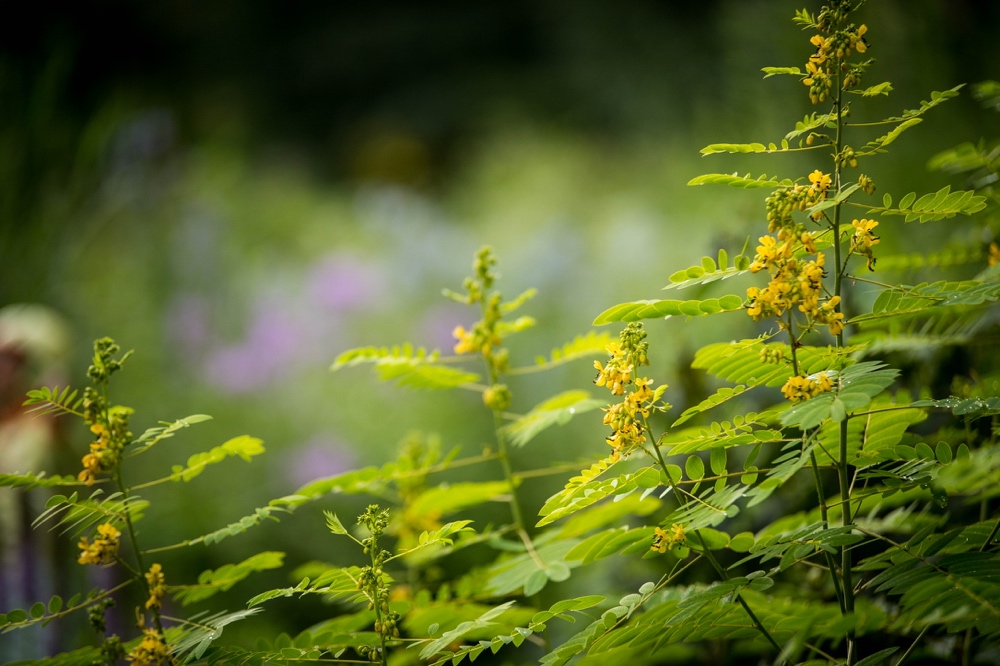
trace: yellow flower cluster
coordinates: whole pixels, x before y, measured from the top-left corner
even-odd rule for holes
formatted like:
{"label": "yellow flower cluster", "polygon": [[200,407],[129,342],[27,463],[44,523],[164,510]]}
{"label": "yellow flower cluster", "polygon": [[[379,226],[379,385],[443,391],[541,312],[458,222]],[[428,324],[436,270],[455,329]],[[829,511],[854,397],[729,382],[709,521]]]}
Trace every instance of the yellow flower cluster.
{"label": "yellow flower cluster", "polygon": [[655,528],[651,549],[664,554],[667,549],[671,550],[676,546],[682,546],[686,545],[686,537],[683,525],[674,522],[669,531],[664,530],[659,527]]}
{"label": "yellow flower cluster", "polygon": [[1000,264],[1000,246],[995,242],[991,242],[989,246],[988,253],[988,265],[991,267]]}
{"label": "yellow flower cluster", "polygon": [[[808,177],[810,185],[798,184],[777,189],[766,198],[765,209],[769,232],[776,233],[780,240],[800,237],[805,229],[794,221],[792,214],[796,211],[804,211],[824,200],[832,183],[831,176],[815,169]],[[814,219],[819,219],[821,213],[814,215]]]}
{"label": "yellow flower cluster", "polygon": [[131,439],[132,433],[128,431],[128,417],[134,412],[130,408],[118,406],[107,410],[106,423],[103,414],[98,414],[90,425],[90,430],[98,438],[90,443],[89,452],[82,459],[83,470],[78,474],[78,479],[89,486],[97,481],[97,475],[111,471],[119,460],[122,452]]}
{"label": "yellow flower cluster", "polygon": [[[645,419],[649,417],[655,398],[652,388],[653,380],[645,377],[633,377],[636,367],[650,364],[647,357],[648,343],[644,342],[645,334],[640,324],[631,322],[621,334],[619,342],[611,342],[606,348],[610,357],[605,365],[596,360],[593,365],[599,371],[594,384],[607,387],[614,396],[624,396],[622,402],[607,406],[602,423],[612,428],[612,434],[605,439],[613,449],[615,458],[629,455],[633,450],[646,442],[645,429]],[[630,385],[633,390],[626,390]]]}
{"label": "yellow flower cluster", "polygon": [[852,223],[855,232],[851,240],[851,251],[865,256],[867,260],[867,266],[869,270],[873,271],[876,260],[871,249],[874,245],[878,244],[880,239],[872,233],[873,229],[879,224],[877,221],[864,219],[860,220],[855,219]]}
{"label": "yellow flower cluster", "polygon": [[82,552],[77,559],[79,564],[107,565],[114,562],[118,551],[121,533],[111,523],[105,523],[97,527],[98,537],[91,543],[87,537],[82,537],[78,545]]}
{"label": "yellow flower cluster", "polygon": [[[856,30],[852,24],[848,29],[835,32],[827,37],[817,33],[809,41],[816,49],[806,64],[806,76],[803,80],[803,84],[809,87],[809,98],[815,104],[822,102],[829,96],[833,86],[833,69],[831,60],[835,57],[838,62],[850,57],[852,50],[863,54],[869,46],[864,38],[868,28],[863,24]],[[852,85],[857,85],[858,74],[852,70]]]}
{"label": "yellow flower cluster", "polygon": [[787,399],[794,403],[803,401],[833,389],[833,382],[828,372],[822,372],[809,376],[792,376],[784,385],[781,390]]}
{"label": "yellow flower cluster", "polygon": [[841,300],[835,296],[822,303],[822,279],[825,275],[825,256],[818,252],[815,260],[803,261],[792,256],[791,245],[787,240],[773,252],[774,238],[764,235],[756,258],[750,270],[768,269],[773,278],[764,290],[754,286],[747,289],[747,295],[750,300],[748,314],[757,321],[770,317],[780,318],[791,308],[795,306],[806,315],[810,323],[828,326],[832,334],[836,335],[843,330],[843,314],[834,310]]}
{"label": "yellow flower cluster", "polygon": [[598,374],[594,381],[597,386],[607,386],[613,395],[623,395],[625,391],[625,386],[631,383],[634,366],[626,363],[625,352],[617,342],[612,342],[605,347],[611,358],[605,367],[596,359],[593,366],[598,370]]}
{"label": "yellow flower cluster", "polygon": [[162,604],[162,600],[165,595],[166,591],[165,577],[160,564],[154,563],[144,575],[150,595],[145,604],[147,610],[160,609]]}
{"label": "yellow flower cluster", "polygon": [[143,639],[127,657],[128,661],[134,666],[165,666],[174,662],[168,652],[168,647],[161,632],[154,628],[145,628],[143,632]]}

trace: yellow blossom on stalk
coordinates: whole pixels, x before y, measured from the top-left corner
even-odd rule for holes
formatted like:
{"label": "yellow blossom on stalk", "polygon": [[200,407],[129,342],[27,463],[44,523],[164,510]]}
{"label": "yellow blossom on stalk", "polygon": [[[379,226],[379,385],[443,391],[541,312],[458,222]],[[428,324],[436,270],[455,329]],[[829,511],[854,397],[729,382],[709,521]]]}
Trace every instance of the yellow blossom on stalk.
{"label": "yellow blossom on stalk", "polygon": [[165,577],[160,564],[154,563],[144,575],[150,595],[145,605],[146,610],[158,609],[161,607],[162,599],[165,595],[166,591]]}
{"label": "yellow blossom on stalk", "polygon": [[651,549],[664,554],[668,549],[672,550],[676,546],[684,546],[686,543],[686,538],[684,526],[675,522],[671,527],[669,531],[661,529],[658,525],[655,529]]}
{"label": "yellow blossom on stalk", "polygon": [[811,184],[812,188],[824,193],[829,189],[832,184],[832,179],[830,175],[822,173],[820,170],[814,170],[808,177]]}
{"label": "yellow blossom on stalk", "polygon": [[867,49],[868,45],[864,37],[864,36],[867,31],[867,26],[863,24],[858,28],[857,33],[851,33],[849,36],[851,47],[855,49],[859,53],[864,53]]}
{"label": "yellow blossom on stalk", "polygon": [[173,663],[173,659],[169,656],[167,645],[162,634],[154,628],[143,629],[143,639],[127,657],[128,661],[134,666],[162,666]]}
{"label": "yellow blossom on stalk", "polygon": [[78,563],[82,564],[105,565],[113,563],[117,555],[121,532],[109,523],[105,523],[97,527],[98,536],[92,543],[87,537],[82,537],[78,545],[82,552],[78,558]]}
{"label": "yellow blossom on stalk", "polygon": [[827,58],[827,54],[829,46],[829,40],[821,35],[817,34],[810,39],[810,43],[817,47],[817,51],[812,55],[810,56],[809,60],[818,64],[825,62]]}
{"label": "yellow blossom on stalk", "polygon": [[796,376],[790,377],[781,390],[787,399],[794,403],[797,403],[833,389],[833,382],[829,374],[825,372],[821,372],[810,376]]}
{"label": "yellow blossom on stalk", "polygon": [[856,230],[851,240],[851,250],[863,255],[867,258],[867,266],[869,270],[874,270],[875,258],[872,251],[872,247],[880,242],[879,236],[873,235],[872,231],[879,223],[874,220],[861,219],[863,220],[853,220],[852,225]]}
{"label": "yellow blossom on stalk", "polygon": [[1000,264],[1000,246],[995,242],[991,242],[989,247],[988,264],[990,267]]}
{"label": "yellow blossom on stalk", "polygon": [[819,324],[828,326],[831,334],[835,336],[840,334],[844,328],[844,314],[836,309],[841,300],[840,296],[833,296],[821,306],[810,314],[813,321]]}
{"label": "yellow blossom on stalk", "polygon": [[649,417],[656,396],[652,388],[653,380],[645,377],[632,378],[636,368],[648,364],[647,352],[648,344],[644,340],[646,334],[639,323],[630,323],[621,333],[619,342],[612,342],[606,346],[610,358],[606,364],[595,361],[594,366],[599,371],[594,384],[607,387],[613,395],[624,396],[621,402],[609,405],[604,410],[603,423],[612,429],[612,434],[606,438],[606,442],[615,449],[614,458],[626,456],[647,441],[645,419]]}
{"label": "yellow blossom on stalk", "polygon": [[455,354],[465,354],[474,353],[476,350],[473,344],[473,337],[471,333],[467,331],[463,326],[456,326],[451,334],[457,341],[454,347]]}
{"label": "yellow blossom on stalk", "polygon": [[631,374],[634,368],[632,364],[626,365],[624,361],[624,352],[618,342],[612,342],[605,347],[611,358],[607,365],[603,366],[599,361],[594,360],[594,367],[598,370],[598,374],[594,381],[597,386],[607,386],[613,395],[623,395],[625,391],[625,386],[631,382]]}
{"label": "yellow blossom on stalk", "polygon": [[752,272],[757,272],[763,269],[768,268],[779,263],[783,260],[791,259],[792,253],[792,247],[790,243],[786,241],[779,246],[775,237],[765,235],[759,238],[760,245],[757,249],[757,254],[754,261],[748,269]]}
{"label": "yellow blossom on stalk", "polygon": [[815,242],[815,234],[811,232],[804,232],[800,234],[799,240],[805,250],[811,253],[817,253],[817,248]]}

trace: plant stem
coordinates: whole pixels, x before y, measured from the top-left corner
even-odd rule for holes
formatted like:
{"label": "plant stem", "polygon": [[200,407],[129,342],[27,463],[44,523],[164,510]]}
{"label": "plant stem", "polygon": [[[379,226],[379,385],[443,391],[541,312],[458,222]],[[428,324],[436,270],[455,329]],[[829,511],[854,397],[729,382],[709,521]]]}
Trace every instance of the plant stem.
{"label": "plant stem", "polygon": [[[841,156],[844,146],[843,84],[842,65],[838,58],[835,64],[836,70],[836,85],[837,91],[835,105],[836,120],[835,153],[835,173],[834,182],[838,195],[843,190]],[[842,524],[845,528],[851,524],[849,471],[847,458],[848,430],[848,421],[845,417],[839,424],[839,458],[838,473],[840,485],[842,505]],[[839,299],[835,310],[842,313],[843,307],[842,286],[843,276],[846,271],[841,265],[841,226],[842,204],[838,203],[834,208],[833,225],[833,244],[835,257],[834,296]],[[841,582],[844,600],[843,607],[845,616],[854,612],[854,605],[851,550],[844,544],[841,548]],[[852,666],[856,663],[857,656],[854,630],[849,630],[847,640],[847,665]],[[836,346],[841,349],[844,345],[843,330],[836,334]]]}
{"label": "plant stem", "polygon": [[[736,599],[741,605],[755,626],[780,655],[781,647],[760,621],[757,616],[739,592],[734,595]],[[724,582],[729,579],[728,575],[709,548],[706,545],[697,531],[693,531],[692,534],[697,541],[703,552],[713,567]]]}

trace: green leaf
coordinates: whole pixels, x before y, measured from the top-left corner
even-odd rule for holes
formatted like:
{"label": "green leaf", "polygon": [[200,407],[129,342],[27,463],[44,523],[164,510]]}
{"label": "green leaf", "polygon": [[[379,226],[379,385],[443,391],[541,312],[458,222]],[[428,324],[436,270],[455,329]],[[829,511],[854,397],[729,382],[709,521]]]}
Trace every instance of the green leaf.
{"label": "green leaf", "polygon": [[802,77],[806,75],[797,67],[764,67],[760,70],[765,73],[764,79],[777,75],[790,75]]}
{"label": "green leaf", "polygon": [[700,175],[687,182],[689,186],[708,184],[722,184],[745,189],[756,188],[772,188],[780,186],[790,187],[794,184],[792,180],[788,179],[779,180],[775,177],[769,177],[763,174],[757,178],[753,178],[748,174],[742,177],[735,173],[731,174],[713,174]]}
{"label": "green leaf", "polygon": [[188,482],[202,473],[207,466],[221,462],[228,457],[237,456],[248,462],[255,456],[264,453],[263,441],[245,434],[231,439],[207,452],[195,454],[189,457],[186,467],[178,466],[172,467],[171,480]]}
{"label": "green leaf", "polygon": [[705,469],[703,461],[696,455],[691,455],[686,459],[685,466],[685,472],[689,479],[694,480],[698,480],[704,478],[705,474]]}
{"label": "green leaf", "polygon": [[501,432],[509,438],[512,445],[516,447],[522,447],[544,430],[554,425],[564,425],[577,414],[588,412],[603,407],[606,403],[590,398],[588,391],[574,390],[561,393],[537,405],[526,415],[502,427]]}
{"label": "green leaf", "polygon": [[564,489],[548,499],[539,511],[541,518],[536,525],[540,527],[577,512],[609,496],[624,496],[632,493],[641,488],[650,488],[659,485],[668,485],[669,481],[654,466],[648,466],[631,473],[627,473],[607,479],[600,479],[601,474],[612,466],[607,461],[602,461],[570,480]]}
{"label": "green leaf", "polygon": [[440,637],[430,642],[424,646],[420,653],[420,659],[428,659],[471,632],[489,626],[492,620],[514,605],[513,600],[494,607],[484,613],[475,620],[461,623],[454,629],[445,633]]}
{"label": "green leaf", "polygon": [[44,616],[46,611],[46,606],[41,602],[35,602],[30,608],[28,612],[31,618],[36,619],[40,618]]}
{"label": "green leaf", "polygon": [[323,511],[327,519],[326,523],[328,528],[333,534],[340,535],[349,536],[349,533],[335,513],[328,511]]}
{"label": "green leaf", "polygon": [[718,476],[727,473],[727,456],[725,448],[712,448],[710,456],[710,467],[714,475]]}
{"label": "green leaf", "polygon": [[61,476],[46,476],[45,472],[37,473],[0,473],[0,487],[7,487],[22,488],[27,490],[38,487],[73,486],[83,485],[76,476],[71,475]]}
{"label": "green leaf", "polygon": [[481,504],[487,501],[496,499],[511,492],[511,485],[506,481],[490,481],[488,482],[473,482],[443,483],[435,487],[429,488],[412,499],[407,508],[407,513],[416,516],[434,515],[439,516],[446,515],[462,509]]}
{"label": "green leaf", "polygon": [[184,605],[201,601],[211,597],[220,592],[228,590],[254,572],[278,568],[283,564],[284,552],[264,551],[236,564],[228,564],[213,570],[208,570],[199,574],[197,585],[171,586],[174,593],[174,599]]}
{"label": "green leaf", "polygon": [[382,380],[396,380],[401,386],[418,389],[447,389],[479,381],[479,375],[436,363],[440,355],[438,349],[428,352],[423,348],[415,348],[408,343],[390,348],[371,346],[349,350],[340,354],[330,368],[331,371],[362,364],[372,364]]}
{"label": "green leaf", "polygon": [[23,405],[32,407],[27,412],[41,415],[54,414],[61,415],[66,414],[80,417],[84,416],[81,411],[83,399],[78,390],[73,389],[69,386],[65,387],[55,386],[29,390]]}
{"label": "green leaf", "polygon": [[773,144],[767,145],[760,143],[745,143],[741,144],[729,143],[718,143],[707,146],[700,151],[702,155],[707,155],[723,153],[773,153],[788,152],[788,148],[783,144],[783,148],[779,148]]}
{"label": "green leaf", "polygon": [[898,208],[892,208],[887,204],[880,208],[874,207],[869,209],[869,214],[879,214],[884,216],[901,215],[905,216],[905,222],[917,221],[921,223],[950,218],[960,214],[971,215],[983,210],[987,205],[987,200],[984,196],[976,195],[973,190],[962,190],[951,192],[950,186],[945,186],[936,192],[926,194],[917,199],[916,193],[910,192],[899,203]]}
{"label": "green leaf", "polygon": [[650,300],[619,304],[600,314],[594,321],[594,325],[602,325],[621,321],[630,322],[646,319],[666,318],[672,316],[700,316],[724,312],[739,310],[743,309],[743,298],[735,295],[728,295],[718,298],[714,298],[701,301],[695,300],[684,301],[676,300]]}
{"label": "green leaf", "polygon": [[536,365],[531,367],[515,368],[511,370],[509,374],[519,374],[537,371],[554,367],[582,358],[591,358],[596,354],[602,354],[606,352],[606,348],[613,340],[610,334],[606,331],[602,332],[591,331],[584,335],[579,335],[570,342],[557,349],[553,349],[548,360],[540,356],[536,358]]}
{"label": "green leaf", "polygon": [[203,414],[194,414],[172,422],[161,422],[161,425],[147,429],[135,442],[138,446],[129,452],[128,457],[131,457],[148,449],[160,442],[173,436],[181,430],[196,424],[211,420],[213,417]]}
{"label": "green leaf", "polygon": [[747,387],[741,384],[734,387],[722,387],[714,394],[710,396],[697,405],[691,407],[684,411],[676,421],[671,426],[676,427],[682,424],[694,416],[742,394],[746,391]]}
{"label": "green leaf", "polygon": [[887,663],[887,658],[896,652],[900,649],[896,647],[892,647],[881,650],[866,657],[856,662],[856,666],[880,666]]}
{"label": "green leaf", "polygon": [[893,90],[893,88],[890,82],[884,82],[867,88],[863,90],[847,90],[846,92],[859,95],[866,97],[872,97],[880,95],[888,96],[888,93]]}

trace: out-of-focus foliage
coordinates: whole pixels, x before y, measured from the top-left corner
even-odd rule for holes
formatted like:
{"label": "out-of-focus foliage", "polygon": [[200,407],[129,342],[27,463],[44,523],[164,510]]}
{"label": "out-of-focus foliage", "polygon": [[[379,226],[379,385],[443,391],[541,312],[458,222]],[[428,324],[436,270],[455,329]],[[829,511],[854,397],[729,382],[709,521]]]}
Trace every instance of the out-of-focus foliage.
{"label": "out-of-focus foliage", "polygon": [[[764,68],[766,83],[746,84],[766,62],[802,61],[802,35],[780,28],[781,3],[715,3],[687,9],[668,3],[454,7],[446,14],[399,5],[378,25],[361,9],[304,8],[298,16],[247,8],[237,37],[222,29],[232,8],[128,7],[119,19],[141,59],[108,58],[101,11],[73,8],[27,26],[0,51],[4,92],[0,259],[10,269],[0,301],[43,301],[64,312],[81,341],[107,332],[140,350],[112,394],[128,396],[140,436],[115,434],[115,407],[99,418],[57,372],[29,396],[40,414],[82,417],[96,439],[82,465],[109,485],[48,497],[43,489],[87,483],[76,476],[84,430],[53,426],[42,440],[61,461],[0,471],[1,485],[32,490],[44,525],[88,539],[77,555],[94,564],[122,563],[119,585],[100,571],[93,582],[144,613],[143,637],[126,611],[109,631],[137,637],[120,648],[105,642],[105,660],[130,652],[140,664],[168,644],[175,658],[254,663],[394,653],[399,663],[461,661],[519,649],[545,662],[678,659],[808,659],[894,660],[912,648],[930,659],[953,644],[988,659],[993,647],[992,521],[994,369],[980,353],[994,325],[996,204],[996,147],[986,139],[997,84],[954,85],[984,77],[996,43],[979,39],[996,10],[969,3],[874,3],[864,13],[886,82],[850,90],[851,113],[802,113],[802,67]],[[761,191],[809,189],[825,135],[836,147],[831,190],[795,214],[831,221],[843,211],[882,219],[879,229],[818,234],[795,249],[800,262],[822,250],[838,285],[789,332],[739,316],[755,267]],[[647,321],[653,375],[674,385],[639,385],[638,370],[598,363],[599,383],[635,396],[618,411],[608,404],[600,435],[588,363],[616,344],[614,336],[585,329],[594,324]],[[7,638],[58,626],[113,596],[101,591],[63,601],[64,589],[87,589],[78,571],[5,615]],[[437,300],[433,285],[460,285],[461,262],[484,237],[501,250],[505,293],[539,287],[539,297],[492,304],[486,297],[498,276],[478,271],[479,291]],[[362,529],[327,522],[334,536],[357,540],[357,557],[316,532],[316,504],[361,513],[368,496],[392,507],[379,551]],[[845,315],[847,339],[801,338],[831,325],[833,312]],[[855,159],[886,194],[867,200],[868,183],[845,178]],[[737,171],[696,176],[697,147],[703,153]],[[949,184],[912,166],[939,150],[928,166],[964,177]],[[100,655],[88,647],[53,659],[53,663],[89,663]],[[470,330],[462,299],[482,307],[482,328]],[[163,562],[168,595],[160,594],[150,557]],[[787,152],[763,177],[752,160]],[[365,364],[390,384],[374,384],[348,366]],[[682,183],[734,188],[717,198]],[[832,139],[835,128],[853,138],[850,154]],[[58,635],[64,647],[79,645],[76,627]],[[641,300],[665,284],[675,298]],[[850,487],[851,502],[836,501],[836,485]],[[866,262],[830,261],[835,249]],[[779,386],[798,404],[775,403]],[[484,401],[494,417],[472,418]],[[460,363],[471,350],[486,362]],[[503,319],[517,307],[533,316]],[[577,627],[548,621],[585,618]]]}

